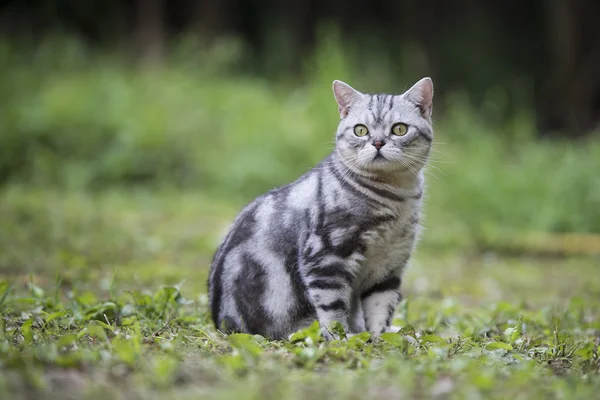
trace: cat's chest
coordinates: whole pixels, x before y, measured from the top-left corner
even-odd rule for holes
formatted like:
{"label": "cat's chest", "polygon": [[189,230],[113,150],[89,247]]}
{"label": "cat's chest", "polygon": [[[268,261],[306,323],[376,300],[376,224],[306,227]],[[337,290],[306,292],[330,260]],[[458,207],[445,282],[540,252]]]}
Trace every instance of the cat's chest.
{"label": "cat's chest", "polygon": [[380,281],[399,268],[403,268],[413,249],[419,227],[418,224],[417,212],[413,212],[405,214],[401,217],[364,232],[361,238],[366,245],[366,249],[359,273],[360,279],[360,286],[366,285],[367,286],[374,282]]}
{"label": "cat's chest", "polygon": [[375,228],[367,230],[361,235],[361,239],[366,245],[365,257],[367,262],[378,260],[386,260],[394,257],[395,251],[401,251],[406,248],[411,246],[414,239],[414,234],[417,228],[417,221],[408,217],[387,222]]}

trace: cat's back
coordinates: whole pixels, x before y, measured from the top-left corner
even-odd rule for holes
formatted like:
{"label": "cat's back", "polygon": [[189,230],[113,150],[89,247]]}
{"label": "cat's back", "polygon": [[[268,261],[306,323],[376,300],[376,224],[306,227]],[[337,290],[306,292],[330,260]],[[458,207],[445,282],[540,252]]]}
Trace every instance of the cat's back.
{"label": "cat's back", "polygon": [[257,197],[240,211],[230,226],[213,259],[213,267],[223,256],[252,239],[270,237],[274,240],[280,237],[281,229],[292,228],[297,229],[301,227],[299,224],[314,206],[315,196],[318,184],[317,168],[308,172],[292,183],[273,189]]}
{"label": "cat's back", "polygon": [[[258,197],[241,210],[233,222],[215,254],[211,267],[208,284],[212,318],[217,326],[226,331],[232,330],[257,332],[273,337],[278,336],[278,330],[284,331],[287,318],[299,316],[290,316],[290,308],[299,314],[306,314],[311,311],[296,306],[307,303],[303,300],[304,292],[300,285],[300,279],[295,268],[298,252],[298,247],[306,231],[307,217],[314,205],[317,188],[317,178],[315,170],[311,170],[294,182],[272,190]],[[236,320],[239,315],[246,315],[244,323]],[[262,325],[248,326],[254,321],[263,321]],[[268,333],[262,330],[269,328]]]}

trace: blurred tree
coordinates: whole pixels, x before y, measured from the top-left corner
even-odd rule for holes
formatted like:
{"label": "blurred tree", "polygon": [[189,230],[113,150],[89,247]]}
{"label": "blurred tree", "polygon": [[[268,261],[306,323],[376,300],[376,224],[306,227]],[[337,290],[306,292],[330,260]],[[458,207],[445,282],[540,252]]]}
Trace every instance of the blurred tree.
{"label": "blurred tree", "polygon": [[231,23],[230,18],[233,13],[231,5],[232,0],[222,0],[218,1],[208,0],[188,0],[188,6],[191,11],[191,18],[190,23],[192,30],[205,40],[210,42],[219,35],[231,28]]}
{"label": "blurred tree", "polygon": [[[600,119],[600,25],[595,22],[600,12],[600,0],[532,0],[525,2],[514,0],[492,0],[484,2],[473,0],[370,0],[308,0],[302,1],[240,0],[43,0],[0,1],[0,34],[20,39],[24,37],[36,40],[48,33],[58,31],[79,36],[92,46],[117,44],[123,41],[133,43],[142,65],[158,65],[167,53],[169,41],[181,33],[194,32],[205,41],[232,34],[241,37],[249,47],[250,61],[243,66],[270,76],[300,74],[315,44],[317,27],[324,22],[337,26],[345,44],[358,47],[363,58],[381,58],[398,66],[407,65],[405,48],[416,49],[410,73],[433,75],[439,94],[454,89],[466,89],[475,102],[482,101],[490,88],[500,87],[508,94],[511,108],[535,107],[541,136],[556,133],[574,137],[585,136],[599,127]],[[396,79],[408,72],[398,67]]]}
{"label": "blurred tree", "polygon": [[545,133],[559,131],[562,135],[581,136],[597,128],[600,121],[600,33],[597,20],[600,15],[600,2],[591,0],[553,0],[548,11],[548,42],[550,53],[547,77],[540,107],[541,132]]}
{"label": "blurred tree", "polygon": [[136,23],[136,36],[139,55],[143,65],[148,66],[155,66],[160,63],[164,54],[165,39],[163,0],[134,0],[135,5]]}

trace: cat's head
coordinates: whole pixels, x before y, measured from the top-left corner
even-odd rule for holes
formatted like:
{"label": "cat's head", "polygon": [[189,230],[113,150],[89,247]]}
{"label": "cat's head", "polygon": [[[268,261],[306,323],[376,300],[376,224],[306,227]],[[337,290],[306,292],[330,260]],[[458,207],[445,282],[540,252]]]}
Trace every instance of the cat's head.
{"label": "cat's head", "polygon": [[336,133],[336,147],[338,153],[349,167],[373,172],[401,170],[415,173],[425,165],[431,146],[433,132],[431,119],[433,91],[433,84],[431,78],[423,78],[405,93],[398,95],[377,94],[373,95],[361,93],[345,83],[337,80],[333,82],[333,91],[337,102],[341,120]]}

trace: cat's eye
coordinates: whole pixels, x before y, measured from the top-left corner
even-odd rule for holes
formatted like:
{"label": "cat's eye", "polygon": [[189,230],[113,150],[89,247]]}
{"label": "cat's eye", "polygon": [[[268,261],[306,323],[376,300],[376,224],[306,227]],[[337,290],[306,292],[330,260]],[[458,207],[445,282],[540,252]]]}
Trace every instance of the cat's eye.
{"label": "cat's eye", "polygon": [[354,131],[355,135],[359,137],[363,137],[367,135],[368,133],[368,129],[365,125],[359,124],[354,127]]}
{"label": "cat's eye", "polygon": [[407,125],[402,123],[396,123],[392,128],[392,132],[394,135],[401,136],[405,135],[407,133],[408,129]]}

